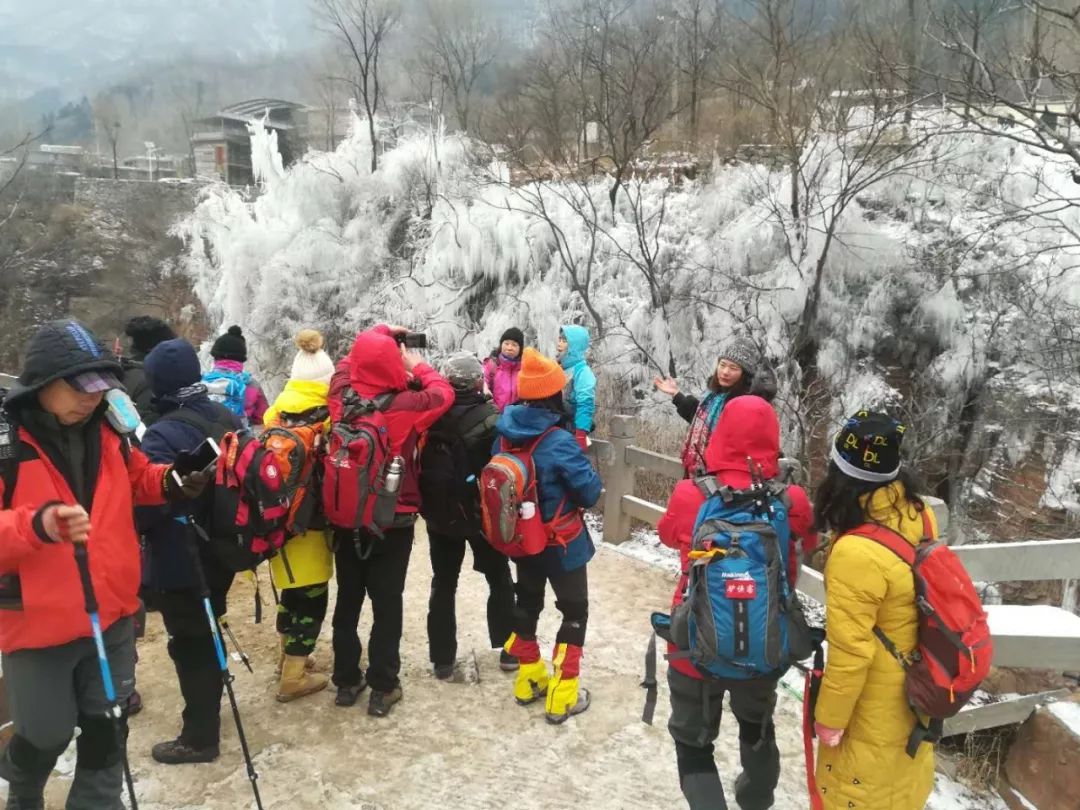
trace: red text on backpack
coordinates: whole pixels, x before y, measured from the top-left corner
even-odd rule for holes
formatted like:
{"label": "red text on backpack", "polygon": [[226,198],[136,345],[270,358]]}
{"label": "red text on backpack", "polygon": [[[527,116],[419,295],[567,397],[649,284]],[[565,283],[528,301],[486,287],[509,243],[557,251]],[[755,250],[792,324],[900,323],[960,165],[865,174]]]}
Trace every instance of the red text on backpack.
{"label": "red text on backpack", "polygon": [[[495,454],[482,471],[479,480],[482,524],[485,537],[494,548],[509,557],[516,558],[539,554],[549,545],[565,545],[577,537],[584,527],[579,510],[575,509],[565,512],[566,498],[560,503],[552,520],[545,523],[540,513],[539,494],[533,454],[539,443],[556,428],[551,428],[521,448],[514,448],[504,436],[501,440],[499,453]],[[522,515],[523,503],[533,503],[531,515]]]}
{"label": "red text on backpack", "polygon": [[361,529],[380,535],[387,526],[376,526],[374,511],[377,498],[381,490],[390,453],[389,427],[383,411],[390,398],[381,397],[375,401],[361,400],[350,385],[343,394],[344,411],[340,420],[334,422],[328,439],[323,461],[322,501],[326,519],[331,525],[343,529]]}
{"label": "red text on backpack", "polygon": [[874,627],[875,634],[906,670],[906,690],[910,705],[919,712],[935,720],[951,717],[959,712],[988,673],[993,655],[993,647],[986,614],[972,582],[957,555],[948,546],[934,539],[928,513],[924,510],[922,514],[924,537],[915,548],[902,535],[883,526],[868,524],[851,530],[850,534],[868,538],[889,549],[911,567],[914,579],[919,622],[917,649],[904,655],[879,628]]}

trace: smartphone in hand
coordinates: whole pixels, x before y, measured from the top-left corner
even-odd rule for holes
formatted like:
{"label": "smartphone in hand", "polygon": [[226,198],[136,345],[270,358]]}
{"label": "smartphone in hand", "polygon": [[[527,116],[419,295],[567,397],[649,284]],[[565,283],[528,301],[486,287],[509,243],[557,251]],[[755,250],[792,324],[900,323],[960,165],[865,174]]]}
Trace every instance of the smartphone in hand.
{"label": "smartphone in hand", "polygon": [[214,465],[220,455],[220,449],[216,441],[208,436],[201,444],[191,451],[183,451],[177,454],[172,467],[172,474],[175,482],[180,486],[182,477],[191,473],[206,470]]}

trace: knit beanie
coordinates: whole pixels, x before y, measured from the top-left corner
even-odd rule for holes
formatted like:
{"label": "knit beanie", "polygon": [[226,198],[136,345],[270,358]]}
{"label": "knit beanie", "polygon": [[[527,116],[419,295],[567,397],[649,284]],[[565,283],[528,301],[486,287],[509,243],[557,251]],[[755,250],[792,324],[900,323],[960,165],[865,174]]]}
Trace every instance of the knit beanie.
{"label": "knit beanie", "polygon": [[289,378],[295,380],[321,382],[328,385],[335,371],[335,366],[329,355],[323,350],[324,340],[320,332],[313,329],[303,329],[296,335],[295,342],[299,350],[293,361]]}
{"label": "knit beanie", "polygon": [[719,360],[727,360],[738,364],[746,374],[752,376],[757,372],[760,361],[760,354],[754,343],[744,338],[736,338],[727,344],[719,356]]}
{"label": "knit beanie", "polygon": [[185,340],[177,338],[159,343],[147,356],[144,363],[145,372],[153,393],[158,396],[166,395],[200,382],[202,373],[198,356],[194,347]]}
{"label": "knit beanie", "polygon": [[227,332],[216,339],[211,348],[211,356],[217,360],[230,360],[243,363],[247,360],[246,342],[240,326],[233,325],[228,328]]}
{"label": "knit beanie", "polygon": [[528,347],[523,350],[521,366],[517,379],[518,395],[520,399],[533,401],[545,399],[561,392],[566,384],[566,376],[561,366],[555,361],[546,357],[532,347]]}
{"label": "knit beanie", "polygon": [[831,450],[830,458],[844,475],[859,481],[874,483],[887,483],[897,479],[901,465],[900,450],[906,427],[895,419],[885,414],[863,410],[848,419],[838,433]]}
{"label": "knit beanie", "polygon": [[167,323],[156,317],[141,315],[129,319],[125,326],[125,334],[131,338],[134,349],[139,353],[145,355],[160,343],[177,337],[173,330]]}
{"label": "knit beanie", "polygon": [[504,332],[500,338],[500,347],[502,342],[509,340],[518,344],[519,350],[525,349],[525,340],[523,331],[516,327],[511,327]]}
{"label": "knit beanie", "polygon": [[457,392],[471,392],[480,390],[483,379],[483,367],[479,360],[472,354],[468,352],[460,352],[451,356],[444,365],[443,374]]}

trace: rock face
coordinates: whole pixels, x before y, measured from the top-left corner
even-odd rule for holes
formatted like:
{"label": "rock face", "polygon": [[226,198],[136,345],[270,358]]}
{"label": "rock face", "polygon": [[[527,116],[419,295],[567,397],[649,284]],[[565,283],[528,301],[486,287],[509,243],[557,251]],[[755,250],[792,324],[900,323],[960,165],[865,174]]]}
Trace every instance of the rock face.
{"label": "rock face", "polygon": [[[1071,699],[1039,709],[1022,727],[1006,761],[1005,770],[1006,785],[1002,786],[1001,795],[1009,805],[1017,810],[1030,810],[1031,805],[1041,810],[1077,810],[1080,794],[1080,695]],[[1025,805],[1012,791],[1020,792],[1029,804]]]}

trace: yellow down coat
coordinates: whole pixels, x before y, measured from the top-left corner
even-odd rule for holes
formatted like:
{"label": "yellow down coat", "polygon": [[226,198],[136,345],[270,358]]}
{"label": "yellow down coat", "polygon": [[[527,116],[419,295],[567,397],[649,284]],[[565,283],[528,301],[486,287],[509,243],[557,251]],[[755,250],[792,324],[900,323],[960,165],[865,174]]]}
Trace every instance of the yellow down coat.
{"label": "yellow down coat", "polygon": [[[312,530],[288,539],[281,553],[271,558],[270,567],[274,585],[280,590],[316,585],[328,582],[333,574],[333,555],[329,546],[327,534],[322,530]],[[276,398],[264,415],[264,426],[269,427],[279,424],[281,412],[295,414],[326,405],[329,388],[327,384],[313,381],[289,380],[281,394]],[[284,564],[287,557],[289,571]]]}
{"label": "yellow down coat", "polygon": [[[931,744],[922,744],[914,760],[904,751],[916,720],[905,698],[905,672],[872,632],[877,625],[904,653],[915,648],[917,641],[917,615],[913,577],[910,568],[892,552],[869,539],[848,533],[833,541],[826,568],[828,656],[816,710],[816,721],[826,726],[846,730],[838,748],[818,747],[817,784],[826,810],[922,810],[932,790],[934,779],[934,753]],[[904,496],[903,485],[896,483],[874,492],[868,511],[874,520],[899,532],[915,546],[923,535],[922,518]],[[936,519],[929,513],[936,537]]]}

